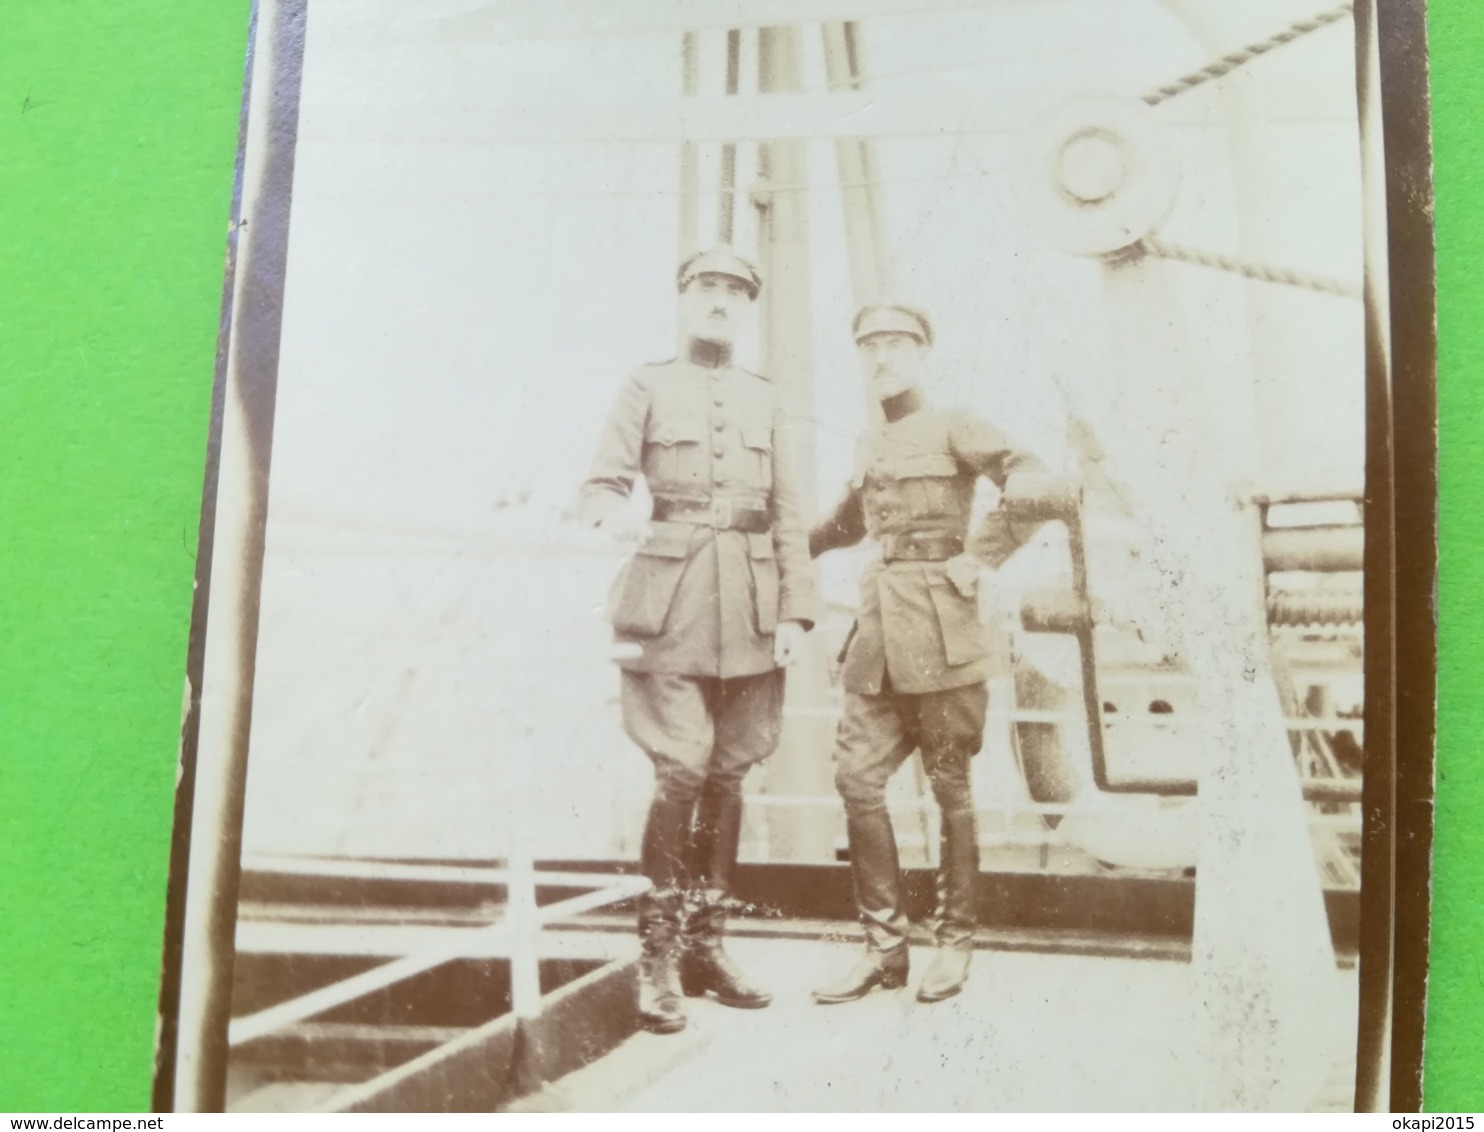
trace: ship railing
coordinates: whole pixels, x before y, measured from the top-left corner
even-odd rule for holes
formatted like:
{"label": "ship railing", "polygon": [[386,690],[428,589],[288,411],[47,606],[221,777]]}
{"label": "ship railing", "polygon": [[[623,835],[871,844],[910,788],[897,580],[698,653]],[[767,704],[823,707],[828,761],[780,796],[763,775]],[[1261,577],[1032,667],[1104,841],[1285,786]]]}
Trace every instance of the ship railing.
{"label": "ship railing", "polygon": [[[515,855],[505,867],[429,865],[325,858],[248,855],[242,863],[245,870],[262,873],[348,879],[475,883],[507,888],[506,914],[496,923],[464,933],[440,945],[427,947],[248,1015],[230,1021],[227,1043],[232,1049],[279,1032],[449,962],[474,955],[488,954],[493,945],[509,951],[512,1013],[523,1022],[540,1016],[539,935],[549,924],[629,899],[647,889],[648,880],[635,876],[535,869],[533,862]],[[588,888],[583,893],[544,905],[537,905],[537,884]]]}

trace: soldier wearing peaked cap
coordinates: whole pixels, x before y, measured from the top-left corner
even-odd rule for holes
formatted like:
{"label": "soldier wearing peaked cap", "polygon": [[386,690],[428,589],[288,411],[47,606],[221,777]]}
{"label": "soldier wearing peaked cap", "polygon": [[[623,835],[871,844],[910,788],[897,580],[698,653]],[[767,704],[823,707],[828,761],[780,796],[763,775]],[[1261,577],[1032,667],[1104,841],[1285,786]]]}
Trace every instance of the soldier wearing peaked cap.
{"label": "soldier wearing peaked cap", "polygon": [[865,928],[866,954],[842,980],[813,993],[821,1004],[854,1001],[877,987],[902,987],[908,978],[907,922],[903,909],[896,842],[885,802],[887,779],[918,749],[942,815],[935,956],[917,992],[921,1002],[938,1001],[958,993],[967,977],[977,918],[978,845],[969,762],[982,746],[988,699],[989,640],[980,616],[978,590],[983,570],[1000,566],[1033,531],[1013,529],[1001,511],[991,512],[977,531],[968,530],[976,482],[983,475],[1002,488],[1013,472],[1040,470],[1042,465],[975,414],[937,409],[924,402],[921,384],[934,334],[927,316],[912,307],[892,304],[862,308],[852,324],[863,374],[886,419],[863,443],[854,481],[836,511],[810,533],[812,556],[873,538],[881,553],[862,575],[859,614],[842,656],[845,705],[835,744],[836,784],[844,803],[859,915]]}
{"label": "soldier wearing peaked cap", "polygon": [[783,433],[779,392],[771,382],[734,364],[731,349],[763,282],[754,267],[728,248],[718,248],[689,258],[677,275],[682,351],[674,360],[642,366],[627,378],[611,410],[581,495],[580,514],[589,522],[619,532],[632,517],[627,498],[641,475],[653,500],[652,521],[614,584],[609,610],[618,642],[637,647],[637,656],[621,661],[621,707],[627,733],[655,765],[655,787],[641,847],[641,867],[652,883],[638,915],[641,946],[638,1011],[645,1027],[668,1034],[686,1026],[676,981],[687,996],[711,993],[730,1007],[763,1008],[772,997],[749,983],[721,946],[732,871],[737,858],[742,814],[742,781],[751,766],[772,754],[780,740],[784,667],[793,661],[814,616],[814,584],[793,464]]}
{"label": "soldier wearing peaked cap", "polygon": [[750,300],[755,300],[761,291],[762,279],[756,268],[729,248],[719,247],[693,255],[681,263],[677,272],[677,284],[679,292],[685,293],[690,284],[704,275],[713,275],[723,279],[741,284]]}

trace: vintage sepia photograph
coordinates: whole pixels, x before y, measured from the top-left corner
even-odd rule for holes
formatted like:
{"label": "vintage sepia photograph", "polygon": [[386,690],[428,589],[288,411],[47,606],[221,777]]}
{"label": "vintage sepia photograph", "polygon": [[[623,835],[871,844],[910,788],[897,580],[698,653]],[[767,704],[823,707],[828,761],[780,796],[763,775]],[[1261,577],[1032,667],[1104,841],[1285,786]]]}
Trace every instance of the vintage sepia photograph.
{"label": "vintage sepia photograph", "polygon": [[1391,1038],[1395,744],[1389,681],[1391,489],[1385,473],[1392,361],[1383,2],[1174,0],[257,0],[254,9],[188,672],[155,1101],[169,1111],[1385,1111],[1398,1047]]}

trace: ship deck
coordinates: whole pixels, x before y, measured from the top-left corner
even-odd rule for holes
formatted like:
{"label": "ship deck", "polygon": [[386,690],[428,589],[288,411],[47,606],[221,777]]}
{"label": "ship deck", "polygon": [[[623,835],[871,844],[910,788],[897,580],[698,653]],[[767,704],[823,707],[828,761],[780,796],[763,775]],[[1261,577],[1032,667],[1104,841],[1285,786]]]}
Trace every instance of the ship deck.
{"label": "ship deck", "polygon": [[[1065,1111],[1185,1111],[1199,1106],[1190,1091],[1202,1068],[1191,1063],[1195,972],[1192,963],[1163,946],[1127,946],[1121,954],[1043,950],[1036,939],[1003,932],[981,938],[966,990],[950,1001],[928,1005],[915,1001],[915,986],[929,959],[928,949],[913,947],[913,978],[906,990],[873,993],[857,1003],[825,1007],[812,1003],[809,988],[830,978],[855,958],[859,944],[816,935],[801,923],[801,933],[735,934],[728,947],[752,977],[776,994],[771,1008],[759,1011],[728,1009],[711,999],[687,1000],[689,1026],[679,1035],[628,1033],[598,1058],[503,1106],[515,1110],[608,1112]],[[1324,998],[1348,1005],[1314,1018],[1312,1058],[1299,1075],[1300,1106],[1313,1112],[1352,1110],[1357,969],[1337,964]],[[300,924],[250,929],[241,941],[256,955],[389,954],[447,937],[451,929],[358,929]],[[331,1081],[242,1079],[231,1107],[239,1111],[291,1111],[340,1107],[344,1087]],[[542,960],[627,964],[638,955],[633,933],[599,929],[549,932],[542,935]],[[595,1009],[627,1011],[631,991]],[[597,1029],[613,1022],[593,1014]],[[442,1040],[467,1032],[449,1028]]]}
{"label": "ship deck", "polygon": [[[1182,1041],[1193,985],[1191,965],[1167,960],[995,950],[977,951],[970,980],[960,997],[928,1006],[915,1001],[915,982],[929,959],[926,949],[913,948],[914,977],[906,990],[874,993],[856,1003],[826,1007],[813,1004],[808,989],[854,959],[856,945],[806,940],[742,938],[730,945],[740,964],[775,992],[775,1003],[765,1011],[734,1011],[711,1000],[689,1001],[689,1027],[679,1035],[635,1034],[605,1057],[550,1086],[545,1095],[524,1103],[581,1111],[681,1112],[992,1111],[1149,1111],[1183,1109],[1192,1074]],[[1355,1017],[1353,1011],[1326,1017],[1321,1068],[1312,1076],[1310,1111],[1352,1111]],[[1340,998],[1355,1001],[1356,975],[1354,968],[1333,973]]]}

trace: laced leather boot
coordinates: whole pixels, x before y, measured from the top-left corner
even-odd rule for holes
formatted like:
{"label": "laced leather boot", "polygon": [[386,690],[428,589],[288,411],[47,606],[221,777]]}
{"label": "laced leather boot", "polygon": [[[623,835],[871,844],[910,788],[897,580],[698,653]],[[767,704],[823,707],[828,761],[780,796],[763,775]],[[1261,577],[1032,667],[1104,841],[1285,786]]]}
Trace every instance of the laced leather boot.
{"label": "laced leather boot", "polygon": [[838,1004],[858,1000],[874,989],[897,989],[906,985],[909,969],[909,956],[906,936],[908,923],[901,909],[899,864],[895,839],[889,816],[883,814],[847,815],[847,829],[858,908],[866,936],[866,952],[840,980],[815,990],[812,997],[820,1004]]}
{"label": "laced leather boot", "polygon": [[694,800],[678,800],[660,791],[651,803],[641,848],[641,868],[651,883],[651,889],[640,898],[638,925],[641,949],[637,975],[637,1012],[641,1026],[653,1032],[665,1034],[681,1031],[687,1024],[678,989],[678,971],[683,894],[677,890],[677,880],[684,875],[683,854],[695,807]]}
{"label": "laced leather boot", "polygon": [[772,994],[753,985],[724,949],[722,941],[726,916],[726,902],[723,894],[714,890],[704,895],[704,902],[690,911],[686,919],[680,965],[681,988],[686,996],[698,997],[710,992],[724,1006],[746,1009],[766,1008],[772,1001]]}
{"label": "laced leather boot", "polygon": [[935,928],[936,950],[918,991],[917,1000],[926,1003],[938,1002],[959,994],[968,978],[977,921],[975,893],[979,869],[977,832],[974,812],[943,814],[938,890],[938,914]]}
{"label": "laced leather boot", "polygon": [[741,793],[708,783],[700,798],[688,848],[688,868],[696,886],[684,924],[680,968],[681,986],[685,995],[696,998],[711,992],[722,1005],[745,1009],[761,1009],[771,1004],[772,994],[752,984],[722,946],[729,902],[730,877],[738,855],[743,801]]}
{"label": "laced leather boot", "polygon": [[680,894],[670,891],[646,893],[639,917],[641,953],[638,965],[637,1011],[641,1025],[652,1032],[666,1035],[685,1029],[687,1019],[677,992],[679,938]]}

